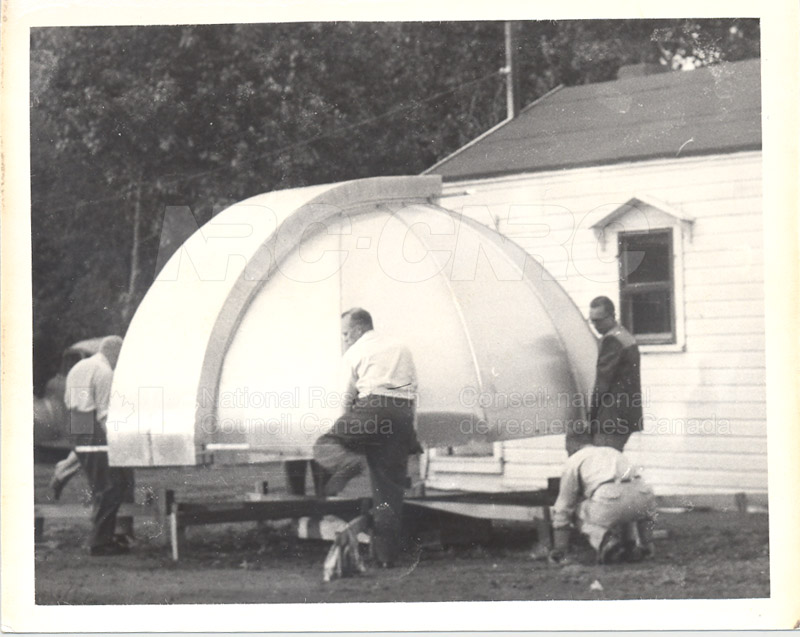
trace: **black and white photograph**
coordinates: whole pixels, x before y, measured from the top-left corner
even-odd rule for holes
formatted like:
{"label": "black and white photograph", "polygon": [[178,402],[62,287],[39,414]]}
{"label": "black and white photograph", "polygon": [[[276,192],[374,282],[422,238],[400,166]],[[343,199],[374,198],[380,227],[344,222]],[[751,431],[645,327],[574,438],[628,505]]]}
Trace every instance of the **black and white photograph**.
{"label": "black and white photograph", "polygon": [[[25,520],[4,531],[4,559],[20,537],[31,611],[49,620],[41,630],[202,630],[207,605],[235,605],[246,614],[217,628],[260,630],[420,629],[404,608],[438,616],[437,629],[662,628],[694,626],[686,614],[650,621],[595,602],[711,602],[699,627],[793,627],[785,569],[787,490],[776,473],[796,420],[798,336],[767,294],[775,280],[796,307],[797,264],[770,242],[779,223],[796,243],[797,199],[773,214],[775,178],[764,158],[768,84],[783,73],[768,54],[766,22],[751,11],[728,17],[617,17],[461,16],[454,9],[448,19],[305,16],[283,19],[147,22],[42,22],[15,36],[28,50],[25,142],[30,175],[21,204],[4,196],[4,300],[29,299],[13,321],[4,305],[3,349],[27,365],[3,393],[28,418],[4,423],[3,502],[12,491]],[[9,295],[8,240],[29,232],[28,278]],[[534,608],[501,602],[558,602],[558,614],[537,625]],[[797,169],[797,119],[787,128],[790,172]],[[55,624],[60,612],[79,608],[91,623]],[[20,470],[8,470],[10,428]],[[583,614],[581,601],[600,609],[595,623]],[[180,621],[147,624],[183,608]],[[786,77],[787,95],[796,100],[797,77]],[[4,146],[3,165],[18,161]]]}

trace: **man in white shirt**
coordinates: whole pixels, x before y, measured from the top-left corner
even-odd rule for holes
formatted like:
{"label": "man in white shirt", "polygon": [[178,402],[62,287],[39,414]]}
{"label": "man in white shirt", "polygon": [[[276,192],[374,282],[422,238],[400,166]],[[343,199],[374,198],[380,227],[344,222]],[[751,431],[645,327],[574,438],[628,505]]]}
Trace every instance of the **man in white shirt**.
{"label": "man in white shirt", "polygon": [[417,380],[412,356],[408,348],[385,337],[374,330],[370,313],[360,308],[352,308],[342,315],[343,362],[345,410],[329,432],[319,438],[314,448],[314,458],[321,470],[319,489],[324,495],[335,495],[354,477],[361,472],[361,457],[365,456],[370,471],[373,505],[373,554],[382,567],[392,566],[400,551],[403,496],[407,474],[408,455],[418,447],[414,429],[414,416]]}
{"label": "man in white shirt", "polygon": [[[123,340],[117,336],[110,336],[103,339],[98,353],[75,364],[67,375],[64,401],[69,412],[71,437],[77,445],[103,446],[107,444],[105,427],[109,408],[113,375]],[[107,453],[102,450],[77,454],[86,475],[93,496],[93,526],[89,549],[91,555],[115,555],[127,552],[129,548],[114,536],[117,512],[121,503],[131,494],[133,487],[133,471],[128,468],[109,467]]]}
{"label": "man in white shirt", "polygon": [[577,512],[577,526],[597,552],[598,563],[609,563],[623,560],[636,561],[653,554],[652,528],[655,511],[654,493],[621,451],[612,447],[591,445],[591,433],[573,435],[574,449],[566,462],[561,479],[559,493],[553,512],[554,546],[549,558],[554,562],[563,562],[566,558],[569,547],[570,529]]}

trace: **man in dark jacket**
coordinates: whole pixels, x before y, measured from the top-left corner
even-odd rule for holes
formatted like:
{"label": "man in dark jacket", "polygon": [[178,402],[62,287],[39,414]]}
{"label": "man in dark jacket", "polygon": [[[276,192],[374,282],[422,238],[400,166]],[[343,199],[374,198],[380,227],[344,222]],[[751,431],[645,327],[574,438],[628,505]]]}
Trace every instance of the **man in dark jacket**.
{"label": "man in dark jacket", "polygon": [[[607,446],[622,451],[631,433],[642,430],[643,404],[640,375],[640,354],[634,337],[616,321],[614,303],[608,298],[600,295],[590,303],[590,321],[600,336],[595,385],[590,400],[589,416],[590,428],[595,446]],[[568,434],[566,447],[570,450],[572,435]]]}

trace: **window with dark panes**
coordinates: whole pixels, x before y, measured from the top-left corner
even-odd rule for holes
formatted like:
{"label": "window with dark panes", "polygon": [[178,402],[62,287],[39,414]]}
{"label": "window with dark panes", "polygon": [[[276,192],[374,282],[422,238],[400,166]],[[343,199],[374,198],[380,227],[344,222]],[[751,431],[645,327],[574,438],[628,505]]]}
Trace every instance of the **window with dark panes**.
{"label": "window with dark panes", "polygon": [[618,237],[619,245],[620,291],[620,322],[643,344],[667,344],[676,342],[675,331],[673,252],[672,229],[659,231],[619,233]]}

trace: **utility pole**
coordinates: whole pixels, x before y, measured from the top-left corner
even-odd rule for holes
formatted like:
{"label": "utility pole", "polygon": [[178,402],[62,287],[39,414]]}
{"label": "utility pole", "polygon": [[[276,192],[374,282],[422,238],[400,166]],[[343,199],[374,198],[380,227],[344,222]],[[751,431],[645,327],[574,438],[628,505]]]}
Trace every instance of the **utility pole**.
{"label": "utility pole", "polygon": [[513,119],[519,113],[520,107],[518,71],[516,64],[516,24],[512,21],[505,21],[505,43],[506,65],[504,69],[506,76],[507,114],[507,119]]}

